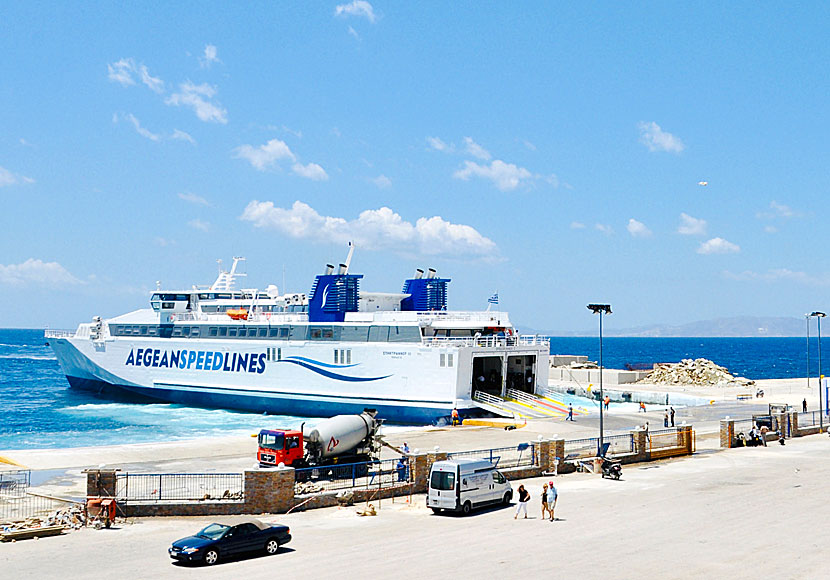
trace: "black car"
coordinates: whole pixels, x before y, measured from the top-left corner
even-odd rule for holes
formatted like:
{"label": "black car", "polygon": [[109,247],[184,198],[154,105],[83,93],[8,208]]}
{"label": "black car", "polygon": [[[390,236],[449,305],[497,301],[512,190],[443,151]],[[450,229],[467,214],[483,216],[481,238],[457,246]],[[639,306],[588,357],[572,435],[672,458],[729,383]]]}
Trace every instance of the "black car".
{"label": "black car", "polygon": [[252,518],[241,521],[212,523],[194,535],[175,541],[168,551],[172,559],[184,562],[201,562],[208,565],[216,564],[220,559],[248,552],[263,551],[269,555],[276,554],[280,546],[291,541],[290,529],[283,525],[270,525]]}

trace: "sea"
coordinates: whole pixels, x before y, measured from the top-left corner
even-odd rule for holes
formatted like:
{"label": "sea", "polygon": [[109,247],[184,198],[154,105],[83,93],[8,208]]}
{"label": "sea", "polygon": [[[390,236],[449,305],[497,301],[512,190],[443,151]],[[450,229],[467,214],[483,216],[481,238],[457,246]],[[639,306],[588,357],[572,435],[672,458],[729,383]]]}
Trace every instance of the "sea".
{"label": "sea", "polygon": [[[262,428],[297,428],[305,421],[313,423],[313,418],[267,415],[166,404],[126,403],[98,397],[90,393],[71,389],[44,337],[43,329],[0,329],[0,449],[59,448],[153,442],[256,433]],[[753,379],[807,377],[807,338],[639,338],[610,337],[603,339],[603,363],[606,368],[623,368],[627,365],[648,365],[658,362],[677,362],[683,359],[707,358],[725,367],[733,374]],[[564,338],[551,337],[551,354],[570,354],[587,355],[590,360],[599,360],[599,340],[595,338],[571,337]],[[812,377],[818,374],[818,341],[814,336],[809,346]],[[826,349],[830,349],[830,341],[826,341]]]}

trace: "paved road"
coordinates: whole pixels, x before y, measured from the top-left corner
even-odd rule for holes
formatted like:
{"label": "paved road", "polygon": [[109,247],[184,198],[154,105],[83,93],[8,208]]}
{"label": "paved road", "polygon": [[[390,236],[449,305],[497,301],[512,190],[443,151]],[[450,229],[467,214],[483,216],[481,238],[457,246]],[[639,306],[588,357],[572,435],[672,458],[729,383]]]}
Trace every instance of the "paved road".
{"label": "paved road", "polygon": [[526,481],[533,495],[531,519],[514,521],[512,509],[494,509],[466,518],[434,515],[424,508],[424,496],[416,497],[412,508],[400,500],[384,501],[378,517],[358,518],[353,508],[317,510],[266,519],[289,524],[295,539],[281,554],[223,563],[212,569],[172,566],[165,552],[170,541],[195,531],[208,520],[201,518],[148,518],[116,530],[83,530],[62,537],[0,545],[0,571],[11,572],[14,579],[58,577],[63,579],[112,577],[133,578],[345,578],[359,573],[400,579],[433,577],[540,578],[553,575],[586,578],[696,578],[823,577],[826,570],[825,548],[830,540],[830,506],[825,498],[830,469],[830,438],[817,435],[766,448],[703,452],[693,457],[625,468],[624,481],[616,482],[582,474],[565,475],[556,480],[560,491],[559,520],[551,523],[538,518],[539,479]]}

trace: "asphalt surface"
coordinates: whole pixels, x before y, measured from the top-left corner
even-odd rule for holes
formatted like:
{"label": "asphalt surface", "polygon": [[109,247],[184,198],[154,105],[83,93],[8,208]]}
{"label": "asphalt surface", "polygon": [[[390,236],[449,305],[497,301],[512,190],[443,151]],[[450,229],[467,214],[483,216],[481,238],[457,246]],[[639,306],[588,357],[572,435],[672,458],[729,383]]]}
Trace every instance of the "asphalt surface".
{"label": "asphalt surface", "polygon": [[691,457],[625,467],[622,481],[617,482],[586,474],[561,475],[556,481],[560,494],[555,523],[539,519],[539,493],[543,479],[524,480],[532,495],[529,519],[513,520],[514,508],[484,510],[469,517],[434,515],[424,507],[424,496],[415,496],[411,506],[401,498],[383,501],[376,517],[357,517],[354,508],[333,508],[262,518],[290,525],[294,540],[273,557],[252,557],[223,562],[211,568],[172,565],[166,551],[171,541],[195,532],[212,518],[146,518],[108,530],[85,529],[62,536],[0,545],[0,569],[13,578],[129,578],[337,578],[372,575],[401,579],[431,577],[536,578],[555,576],[586,578],[693,578],[826,577],[825,547],[830,539],[830,504],[824,500],[830,471],[830,437],[818,435],[788,441],[786,446],[718,451],[707,449]]}

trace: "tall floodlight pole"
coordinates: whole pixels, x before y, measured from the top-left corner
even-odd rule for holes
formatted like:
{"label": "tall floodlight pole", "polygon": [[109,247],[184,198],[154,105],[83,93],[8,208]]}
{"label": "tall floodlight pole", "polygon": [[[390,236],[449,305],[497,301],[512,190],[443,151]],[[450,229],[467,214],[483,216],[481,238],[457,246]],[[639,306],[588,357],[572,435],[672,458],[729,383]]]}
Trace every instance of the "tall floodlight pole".
{"label": "tall floodlight pole", "polygon": [[806,324],[806,328],[807,348],[806,353],[807,375],[807,384],[808,390],[810,387],[810,364],[809,349],[810,345],[809,341],[810,335],[810,315],[805,313]]}
{"label": "tall floodlight pole", "polygon": [[819,383],[819,406],[820,430],[823,431],[823,417],[822,388],[822,372],[821,365],[822,361],[821,352],[821,329],[820,322],[822,318],[826,316],[825,312],[815,311],[810,314],[811,317],[816,317],[818,326],[818,361]]}
{"label": "tall floodlight pole", "polygon": [[603,388],[603,356],[602,333],[602,322],[603,314],[612,314],[611,307],[609,304],[590,304],[586,307],[595,314],[599,314],[599,365],[600,401],[599,405],[600,409],[599,444],[598,455],[602,455],[604,447],[604,433],[603,410],[604,395]]}

